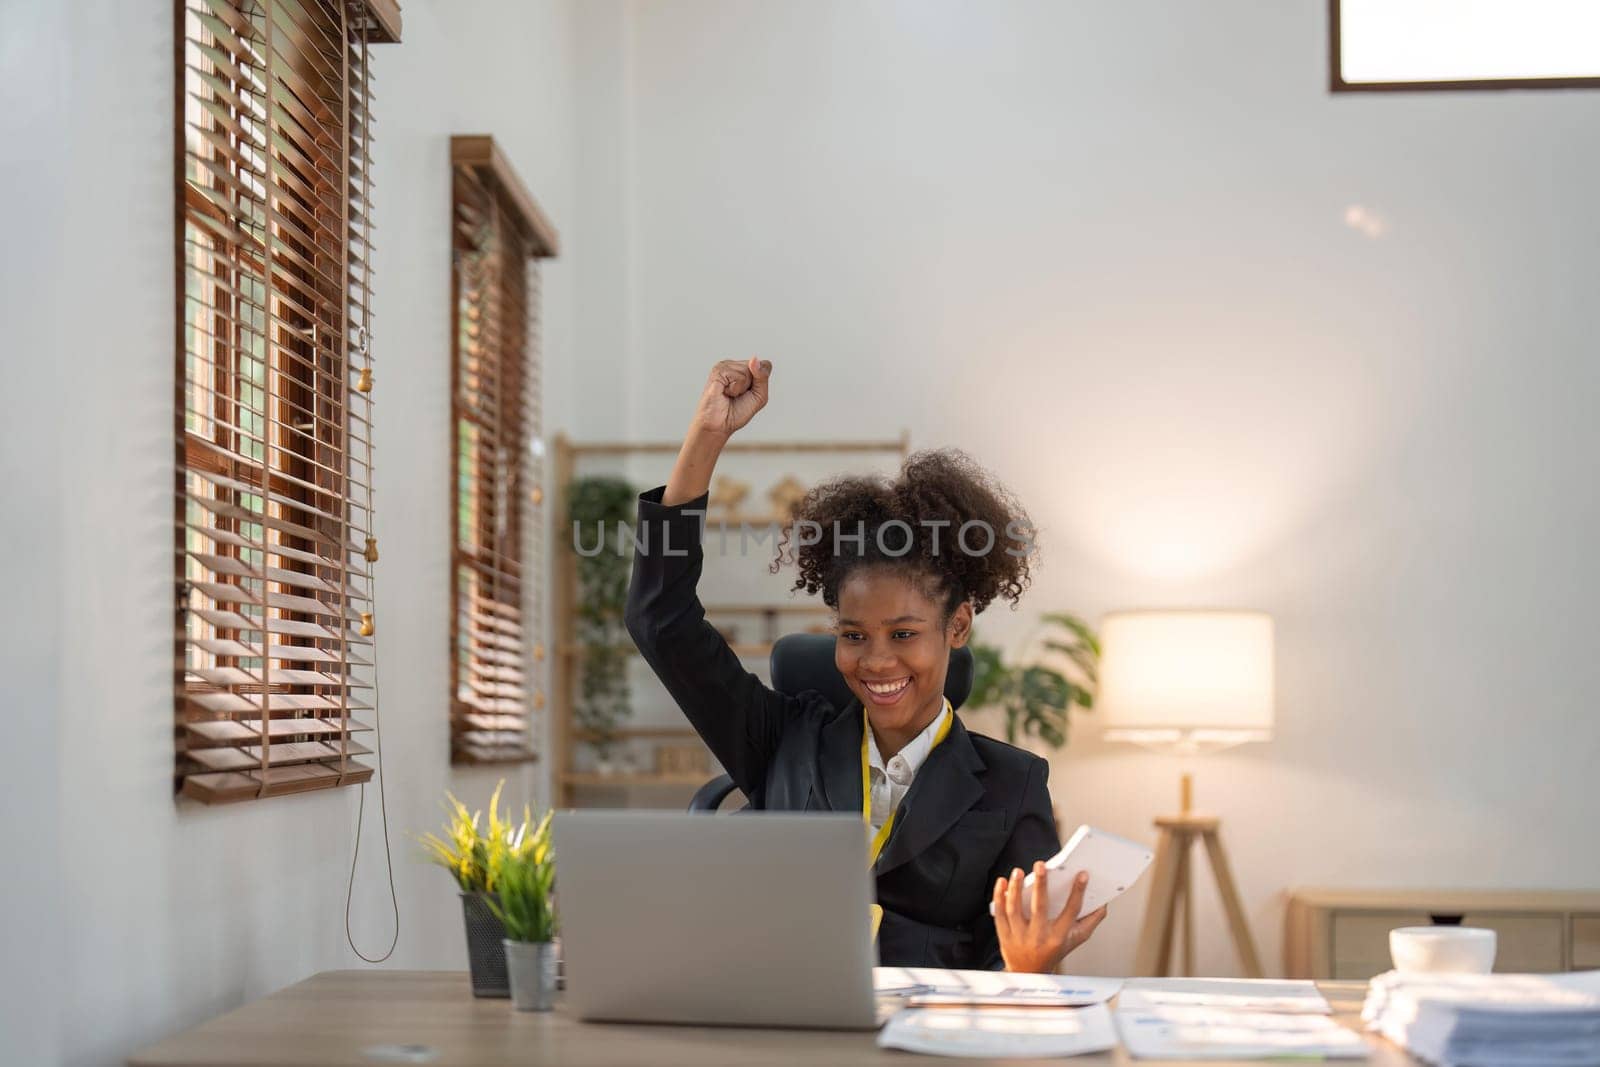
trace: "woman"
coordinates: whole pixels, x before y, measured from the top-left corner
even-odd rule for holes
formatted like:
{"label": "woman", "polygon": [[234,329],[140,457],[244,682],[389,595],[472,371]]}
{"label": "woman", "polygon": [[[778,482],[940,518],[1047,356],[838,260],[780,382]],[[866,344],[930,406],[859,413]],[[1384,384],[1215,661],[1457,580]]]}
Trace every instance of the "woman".
{"label": "woman", "polygon": [[[1085,881],[1081,873],[1060,916],[1047,916],[1045,860],[1059,849],[1042,758],[966,730],[943,695],[950,651],[968,643],[973,617],[999,596],[1015,602],[1029,581],[1026,513],[959,452],[920,453],[908,460],[897,482],[844,477],[812,489],[800,505],[794,545],[785,534],[778,563],[792,550],[800,572],[794,588],[817,593],[837,612],[835,662],[855,699],[841,709],[817,692],[778,694],[747,671],[706,617],[695,590],[702,568],[701,527],[714,467],[723,447],[768,401],[771,363],[753,359],[714,366],[667,484],[640,494],[636,551],[626,613],[627,626],[644,657],[755,809],[859,812],[867,823],[876,884],[879,958],[882,964],[1050,972],[1105,919],[1105,908],[1077,920]],[[1023,868],[1032,865],[1036,878],[1030,917],[1022,915]]]}

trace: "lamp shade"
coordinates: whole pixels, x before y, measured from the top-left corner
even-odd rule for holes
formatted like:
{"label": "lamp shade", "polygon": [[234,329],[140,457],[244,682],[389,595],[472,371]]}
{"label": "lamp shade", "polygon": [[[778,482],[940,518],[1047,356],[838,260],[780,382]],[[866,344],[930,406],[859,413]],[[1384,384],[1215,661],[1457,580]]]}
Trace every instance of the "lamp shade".
{"label": "lamp shade", "polygon": [[1271,617],[1259,612],[1181,610],[1115,612],[1103,618],[1100,629],[1101,649],[1096,706],[1107,738],[1188,752],[1270,739],[1274,720],[1274,629]]}

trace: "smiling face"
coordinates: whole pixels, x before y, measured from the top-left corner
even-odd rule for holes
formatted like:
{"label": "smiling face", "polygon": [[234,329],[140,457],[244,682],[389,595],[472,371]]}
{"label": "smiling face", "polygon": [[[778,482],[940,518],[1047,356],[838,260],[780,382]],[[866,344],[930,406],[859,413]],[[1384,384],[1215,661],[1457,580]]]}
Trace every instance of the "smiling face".
{"label": "smiling face", "polygon": [[970,603],[963,601],[945,622],[941,605],[923,592],[918,583],[890,567],[856,568],[839,587],[836,635],[836,666],[865,709],[876,735],[897,749],[923,729],[941,712],[950,650],[965,645],[970,635],[972,616]]}

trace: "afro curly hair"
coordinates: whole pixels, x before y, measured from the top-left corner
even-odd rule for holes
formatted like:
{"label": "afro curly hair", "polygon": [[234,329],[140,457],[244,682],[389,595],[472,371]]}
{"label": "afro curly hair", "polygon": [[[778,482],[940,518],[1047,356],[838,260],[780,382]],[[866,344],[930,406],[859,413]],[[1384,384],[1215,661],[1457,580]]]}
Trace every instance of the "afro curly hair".
{"label": "afro curly hair", "polygon": [[897,477],[848,475],[827,480],[810,489],[794,510],[794,524],[785,530],[770,570],[775,574],[783,563],[796,562],[798,574],[792,589],[821,594],[825,604],[837,611],[839,591],[849,574],[862,567],[891,568],[915,582],[928,599],[940,605],[944,623],[965,599],[976,615],[998,598],[1009,600],[1013,608],[1031,580],[1030,567],[1036,555],[1030,518],[1011,492],[965,453],[954,448],[917,451],[904,461]]}

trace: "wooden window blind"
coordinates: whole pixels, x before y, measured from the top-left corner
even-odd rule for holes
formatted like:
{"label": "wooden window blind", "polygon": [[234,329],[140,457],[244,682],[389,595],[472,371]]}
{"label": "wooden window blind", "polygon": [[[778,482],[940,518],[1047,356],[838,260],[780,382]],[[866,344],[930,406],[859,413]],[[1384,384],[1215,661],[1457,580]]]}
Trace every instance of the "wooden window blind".
{"label": "wooden window blind", "polygon": [[177,782],[181,794],[211,804],[364,782],[372,775],[360,737],[371,727],[373,506],[371,309],[373,96],[369,44],[399,40],[399,10],[392,0],[178,0],[178,171],[177,564]]}
{"label": "wooden window blind", "polygon": [[529,506],[543,503],[538,260],[557,254],[558,237],[493,140],[485,135],[452,138],[453,420],[451,694],[451,759],[455,764],[518,763],[536,758],[531,713],[543,706],[542,592],[537,583],[543,564],[539,515],[529,522]]}

